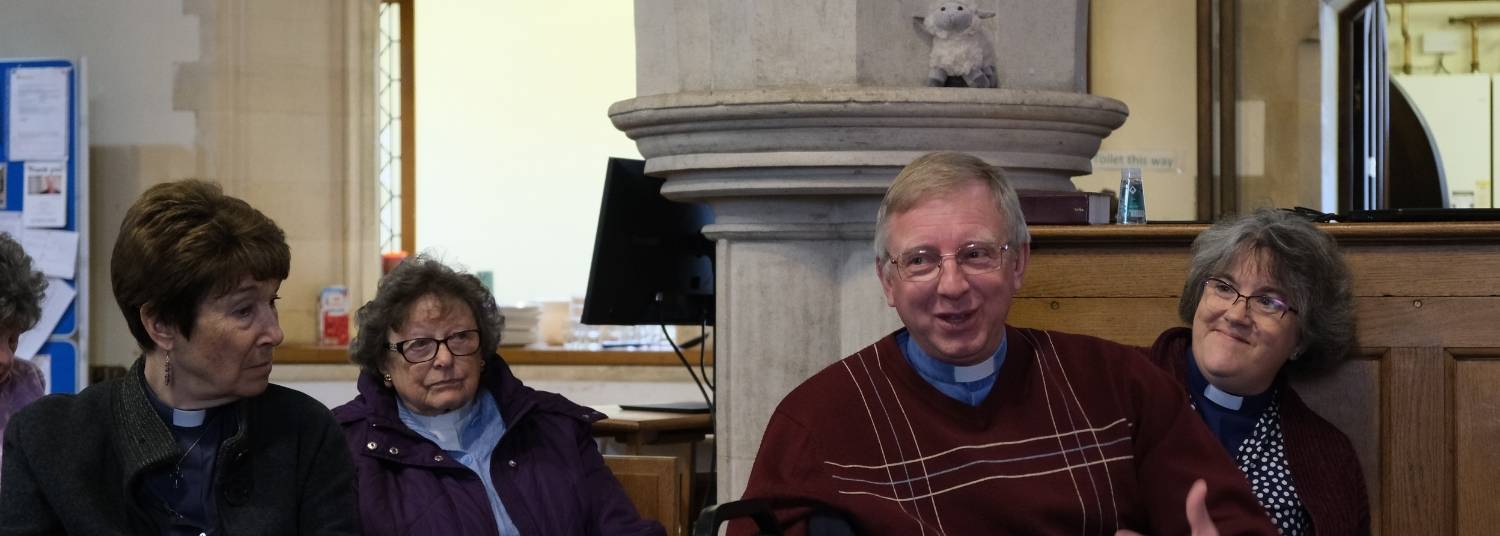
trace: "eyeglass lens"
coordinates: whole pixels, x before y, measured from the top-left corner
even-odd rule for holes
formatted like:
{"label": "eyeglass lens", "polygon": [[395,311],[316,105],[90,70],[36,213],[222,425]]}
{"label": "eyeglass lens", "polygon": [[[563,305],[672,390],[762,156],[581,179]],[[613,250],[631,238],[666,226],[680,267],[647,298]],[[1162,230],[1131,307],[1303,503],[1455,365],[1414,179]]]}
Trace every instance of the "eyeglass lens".
{"label": "eyeglass lens", "polygon": [[1208,278],[1205,282],[1205,286],[1210,290],[1211,294],[1229,306],[1234,306],[1242,299],[1246,300],[1251,310],[1266,316],[1283,317],[1287,311],[1295,311],[1283,301],[1273,296],[1263,295],[1245,295],[1238,292],[1237,288],[1225,281],[1215,278]]}
{"label": "eyeglass lens", "polygon": [[1002,266],[1003,254],[1008,250],[1009,244],[970,243],[951,254],[940,254],[936,250],[920,249],[907,252],[894,259],[903,278],[914,281],[925,281],[934,278],[941,272],[944,258],[953,257],[960,270],[967,275],[977,275],[994,271]]}
{"label": "eyeglass lens", "polygon": [[455,356],[464,356],[472,354],[478,350],[479,342],[479,330],[465,330],[450,335],[444,339],[424,338],[416,338],[396,343],[395,348],[407,360],[414,363],[423,362],[433,358],[439,345],[446,345],[450,353]]}

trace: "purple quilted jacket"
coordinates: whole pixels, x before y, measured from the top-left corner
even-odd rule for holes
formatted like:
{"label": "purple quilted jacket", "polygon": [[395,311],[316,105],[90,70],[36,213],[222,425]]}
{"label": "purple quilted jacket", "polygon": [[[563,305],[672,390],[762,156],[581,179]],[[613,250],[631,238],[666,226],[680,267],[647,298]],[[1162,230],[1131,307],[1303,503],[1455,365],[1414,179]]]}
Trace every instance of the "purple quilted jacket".
{"label": "purple quilted jacket", "polygon": [[[642,519],[604,462],[590,433],[591,423],[605,416],[556,394],[533,390],[516,379],[499,355],[488,358],[479,387],[493,393],[508,429],[493,454],[490,468],[500,498],[513,522],[523,535],[665,535],[661,524]],[[481,479],[434,444],[409,429],[399,419],[394,391],[369,372],[363,372],[358,381],[359,396],[333,411],[342,427],[356,468],[358,500],[365,534],[436,534],[491,535],[498,534]]]}

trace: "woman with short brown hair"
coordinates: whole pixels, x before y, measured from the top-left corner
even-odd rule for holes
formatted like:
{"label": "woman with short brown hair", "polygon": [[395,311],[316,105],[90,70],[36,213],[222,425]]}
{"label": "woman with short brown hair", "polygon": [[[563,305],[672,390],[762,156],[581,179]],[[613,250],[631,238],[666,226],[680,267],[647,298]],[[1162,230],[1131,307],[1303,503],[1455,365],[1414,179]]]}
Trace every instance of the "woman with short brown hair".
{"label": "woman with short brown hair", "polygon": [[127,212],[111,260],[111,278],[116,299],[142,352],[126,376],[92,386],[77,395],[45,397],[17,415],[6,432],[0,487],[0,533],[144,534],[357,534],[351,464],[339,430],[326,408],[307,395],[268,383],[273,349],[283,341],[276,307],[277,291],[288,273],[290,256],[284,233],[274,222],[241,200],[223,194],[216,184],[190,180],[157,185],[147,190]]}

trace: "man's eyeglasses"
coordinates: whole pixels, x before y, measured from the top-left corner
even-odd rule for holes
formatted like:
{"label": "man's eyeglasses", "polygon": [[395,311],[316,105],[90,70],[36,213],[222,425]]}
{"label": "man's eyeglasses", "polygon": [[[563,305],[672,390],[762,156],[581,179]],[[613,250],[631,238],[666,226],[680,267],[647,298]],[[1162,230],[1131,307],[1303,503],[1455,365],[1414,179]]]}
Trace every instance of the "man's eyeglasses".
{"label": "man's eyeglasses", "polygon": [[1287,312],[1298,313],[1297,309],[1290,307],[1286,302],[1279,298],[1267,295],[1243,295],[1231,284],[1219,278],[1210,277],[1205,280],[1205,286],[1210,296],[1217,299],[1221,304],[1231,308],[1238,303],[1240,299],[1244,299],[1248,304],[1250,310],[1267,317],[1283,318]]}
{"label": "man's eyeglasses", "polygon": [[952,256],[961,272],[968,275],[978,275],[998,270],[1004,265],[1003,260],[1004,255],[1009,249],[1009,244],[997,244],[985,242],[970,242],[952,254],[942,254],[933,249],[919,248],[901,254],[890,259],[890,263],[896,268],[900,277],[906,281],[921,282],[936,279],[942,271],[943,259]]}
{"label": "man's eyeglasses", "polygon": [[434,358],[439,345],[446,345],[450,354],[456,357],[475,354],[479,350],[480,340],[480,332],[476,328],[453,333],[443,339],[425,338],[416,338],[394,343],[386,343],[385,348],[398,352],[407,361],[414,364],[428,361]]}

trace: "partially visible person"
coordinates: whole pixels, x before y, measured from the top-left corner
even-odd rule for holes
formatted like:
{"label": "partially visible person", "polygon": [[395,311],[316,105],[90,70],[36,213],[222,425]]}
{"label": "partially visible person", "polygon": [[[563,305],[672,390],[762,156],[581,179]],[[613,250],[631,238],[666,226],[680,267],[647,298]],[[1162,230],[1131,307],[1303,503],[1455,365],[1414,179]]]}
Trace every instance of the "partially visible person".
{"label": "partially visible person", "polygon": [[[290,253],[283,231],[265,215],[211,183],[191,180],[153,185],[127,210],[109,262],[113,293],[141,353],[127,375],[88,387],[78,395],[52,395],[37,401],[15,416],[4,436],[6,454],[0,474],[0,534],[211,534],[294,534],[351,535],[359,532],[353,485],[353,469],[336,423],[326,407],[305,394],[268,383],[274,347],[283,341],[276,304],[278,290],[289,271]],[[99,351],[122,353],[132,349],[104,348]]]}
{"label": "partially visible person", "polygon": [[1248,479],[1255,494],[1283,534],[1369,535],[1371,522],[1362,470],[1349,438],[1306,406],[1287,380],[1292,376],[1344,358],[1356,341],[1350,275],[1333,237],[1290,212],[1266,209],[1215,224],[1195,238],[1191,267],[1178,305],[1179,318],[1191,327],[1174,327],[1161,334],[1151,349],[1152,360],[1181,383],[1199,414]]}
{"label": "partially visible person", "polygon": [[[940,151],[917,158],[897,175],[882,202],[876,219],[874,267],[889,306],[894,308],[904,327],[810,377],[785,397],[771,415],[743,496],[814,498],[846,511],[863,530],[876,534],[1111,534],[1125,528],[1149,534],[1177,534],[1213,530],[1228,534],[1275,534],[1246,482],[1168,375],[1151,365],[1138,349],[1087,336],[1008,326],[1007,317],[1029,261],[1030,239],[1015,191],[1000,171],[971,155]],[[732,526],[732,534],[748,533],[748,524]]]}
{"label": "partially visible person", "polygon": [[[41,312],[40,306],[47,283],[42,273],[34,270],[31,260],[19,244],[7,234],[0,233],[0,337],[5,341],[0,347],[0,435],[4,431],[12,415],[23,407],[42,396],[45,388],[43,376],[39,368],[28,360],[19,358],[15,355],[20,335],[28,330],[39,320]],[[0,445],[0,457],[3,457],[3,445]]]}
{"label": "partially visible person", "polygon": [[591,424],[604,415],[552,393],[532,390],[515,377],[496,351],[504,322],[491,294],[474,275],[458,272],[438,261],[421,255],[403,261],[381,279],[375,298],[358,310],[360,328],[350,347],[351,360],[362,368],[356,399],[333,410],[343,428],[357,471],[359,510],[366,534],[567,535],[665,535],[662,525],[642,518],[602,459],[591,433]]}

